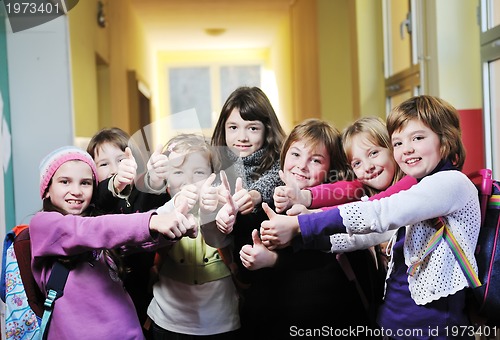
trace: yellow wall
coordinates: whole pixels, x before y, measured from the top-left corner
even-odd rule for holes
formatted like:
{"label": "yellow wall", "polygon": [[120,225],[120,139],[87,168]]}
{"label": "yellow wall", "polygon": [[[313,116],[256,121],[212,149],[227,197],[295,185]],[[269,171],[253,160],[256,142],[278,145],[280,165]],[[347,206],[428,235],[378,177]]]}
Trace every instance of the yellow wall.
{"label": "yellow wall", "polygon": [[[75,116],[74,122],[76,136],[91,136],[98,128],[98,106],[96,85],[97,81],[95,54],[97,47],[97,41],[101,42],[105,40],[107,29],[100,30],[96,23],[96,15],[97,1],[82,1],[68,13],[69,21],[72,72],[73,94],[73,101]],[[100,47],[107,45],[103,42]]]}
{"label": "yellow wall", "polygon": [[383,66],[383,49],[381,11],[380,3],[375,1],[327,0],[317,0],[319,53],[319,70],[321,101],[321,117],[336,127],[341,130],[361,116],[376,116],[385,117],[384,81]]}
{"label": "yellow wall", "polygon": [[437,68],[439,80],[437,92],[435,94],[450,102],[458,109],[482,108],[482,95],[479,29],[475,13],[479,2],[467,0],[434,0],[429,2],[430,7],[435,5],[437,38],[438,43],[436,47]]}
{"label": "yellow wall", "polygon": [[284,17],[281,21],[276,40],[270,50],[270,64],[271,64],[275,74],[279,100],[278,103],[278,107],[275,106],[276,112],[283,128],[287,134],[290,132],[294,125],[293,124],[294,109],[292,91],[292,74],[291,51],[291,44],[290,21],[290,17]]}
{"label": "yellow wall", "polygon": [[[79,3],[69,14],[70,29],[73,91],[75,119],[75,136],[80,137],[90,137],[98,130],[104,127],[117,126],[132,134],[136,131],[129,131],[129,112],[127,80],[127,70],[135,70],[142,81],[150,87],[152,74],[151,52],[147,43],[142,26],[133,12],[129,0],[112,0],[104,1],[107,24],[106,28],[100,28],[97,24],[97,0],[88,0]],[[101,96],[106,96],[105,104],[98,100],[98,79],[107,89],[101,91]],[[100,59],[100,68],[106,69],[98,74],[96,61],[97,55]]]}
{"label": "yellow wall", "polygon": [[291,47],[292,69],[292,82],[294,106],[295,109],[292,124],[295,125],[307,118],[314,117],[321,117],[321,109],[319,71],[318,40],[317,13],[317,0],[295,0],[291,6],[291,37],[292,43]]}
{"label": "yellow wall", "polygon": [[380,2],[374,1],[356,0],[357,49],[357,56],[359,71],[359,112],[360,116],[377,116],[385,118],[385,102],[384,71],[383,67],[384,63],[383,37],[382,20],[382,8]]}
{"label": "yellow wall", "polygon": [[324,0],[318,0],[318,31],[319,51],[320,87],[321,109],[321,118],[327,121],[340,130],[353,120],[353,84],[352,73],[353,61],[351,45],[356,42],[352,40],[354,33],[350,26],[349,15],[349,4],[350,0],[340,0],[336,1]]}

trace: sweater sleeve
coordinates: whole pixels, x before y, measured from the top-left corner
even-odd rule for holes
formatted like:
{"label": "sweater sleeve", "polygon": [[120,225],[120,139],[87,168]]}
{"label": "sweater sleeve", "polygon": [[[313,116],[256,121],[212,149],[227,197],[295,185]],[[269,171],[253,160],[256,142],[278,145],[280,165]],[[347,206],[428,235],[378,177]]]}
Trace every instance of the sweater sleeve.
{"label": "sweater sleeve", "polygon": [[149,222],[152,212],[144,213],[107,215],[92,217],[85,217],[73,215],[63,215],[57,212],[39,212],[32,219],[30,223],[30,229],[32,252],[32,257],[53,256],[66,256],[79,254],[92,249],[112,249],[127,245],[139,245],[158,241],[150,235]]}
{"label": "sweater sleeve", "polygon": [[249,190],[255,190],[260,193],[262,198],[262,202],[265,202],[269,204],[273,203],[273,196],[275,187],[279,186],[284,184],[279,177],[279,172],[280,168],[279,163],[277,160],[270,169],[266,171],[260,176],[258,180],[250,184]]}
{"label": "sweater sleeve", "polygon": [[[410,188],[418,182],[415,178],[409,176],[405,176],[399,181],[385,190],[377,194],[373,195],[368,199],[369,201],[376,200],[390,196],[401,191],[406,190]],[[326,211],[335,208],[335,206],[325,206],[320,209]]]}
{"label": "sweater sleeve", "polygon": [[383,233],[389,230],[394,230],[403,226],[446,215],[463,207],[470,198],[470,195],[477,195],[477,190],[474,194],[474,186],[466,176],[458,171],[443,171],[427,177],[407,190],[403,190],[397,193],[379,200],[349,203],[342,205],[337,208],[313,214],[303,215],[298,217],[301,232],[305,243],[309,242],[313,237],[325,234],[329,235],[348,231],[349,234],[367,234],[373,232]]}
{"label": "sweater sleeve", "polygon": [[298,219],[303,241],[305,245],[309,245],[314,244],[314,238],[323,235],[329,235],[339,233],[345,233],[346,229],[343,223],[340,213],[338,209],[333,209],[328,211],[311,214],[298,215]]}
{"label": "sweater sleeve", "polygon": [[356,180],[354,181],[340,181],[332,183],[327,183],[309,188],[312,196],[312,200],[310,208],[314,209],[329,206],[334,206],[354,201],[360,200],[364,193],[363,184]]}
{"label": "sweater sleeve", "polygon": [[369,198],[370,201],[379,199],[390,196],[401,191],[406,190],[410,188],[414,185],[417,184],[417,180],[414,178],[410,176],[404,176],[403,178],[385,190],[377,194],[373,195]]}
{"label": "sweater sleeve", "polygon": [[346,204],[339,207],[343,222],[350,234],[365,234],[373,232],[383,232],[396,229],[401,226],[410,225],[433,218],[444,216],[463,208],[473,197],[477,197],[477,191],[471,181],[462,173],[458,171],[442,171],[424,178],[410,188],[379,200]]}

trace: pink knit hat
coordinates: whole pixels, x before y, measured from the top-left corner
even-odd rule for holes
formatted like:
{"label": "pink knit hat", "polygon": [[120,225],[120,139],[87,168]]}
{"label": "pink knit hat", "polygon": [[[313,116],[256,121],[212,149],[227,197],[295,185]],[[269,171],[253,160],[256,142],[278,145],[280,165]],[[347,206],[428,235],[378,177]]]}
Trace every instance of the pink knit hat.
{"label": "pink knit hat", "polygon": [[68,161],[75,160],[79,160],[88,164],[92,170],[95,183],[98,184],[98,177],[95,163],[90,155],[85,151],[73,146],[64,146],[53,151],[46,156],[40,163],[40,193],[42,200],[50,181],[55,173],[61,165]]}

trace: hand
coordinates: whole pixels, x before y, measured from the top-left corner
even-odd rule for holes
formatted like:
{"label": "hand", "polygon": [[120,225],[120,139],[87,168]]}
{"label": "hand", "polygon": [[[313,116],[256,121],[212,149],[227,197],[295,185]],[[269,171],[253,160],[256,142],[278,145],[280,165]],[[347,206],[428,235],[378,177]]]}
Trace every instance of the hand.
{"label": "hand", "polygon": [[125,158],[120,161],[118,165],[118,169],[116,174],[113,180],[113,184],[116,193],[120,193],[127,185],[131,185],[135,179],[137,168],[137,164],[130,148],[126,146],[125,153]]}
{"label": "hand", "polygon": [[303,214],[309,214],[313,212],[306,208],[304,205],[300,204],[294,204],[291,208],[286,211],[286,214],[289,216],[295,216]]}
{"label": "hand", "polygon": [[219,201],[218,196],[219,196],[218,191],[218,187],[212,185],[216,177],[216,176],[213,172],[207,179],[200,189],[200,205],[201,213],[212,213],[217,209]]}
{"label": "hand", "polygon": [[235,188],[235,194],[233,195],[233,199],[236,203],[239,208],[239,212],[244,215],[252,212],[254,208],[254,204],[251,196],[247,189],[243,189],[242,180],[239,176],[236,181]]}
{"label": "hand", "polygon": [[280,186],[276,187],[274,193],[273,197],[275,205],[276,212],[279,213],[283,212],[290,208],[294,204],[302,204],[306,205],[307,197],[303,197],[307,194],[303,192],[308,190],[301,190],[299,184],[296,179],[292,176],[285,176],[284,172],[281,169],[279,172],[280,179],[285,183],[285,186]]}
{"label": "hand", "polygon": [[222,208],[218,212],[216,216],[216,223],[217,227],[222,233],[227,234],[231,233],[233,229],[234,224],[236,220],[236,216],[238,212],[238,208],[231,195],[229,191],[226,190],[224,194],[226,202]]}
{"label": "hand", "polygon": [[193,184],[189,184],[183,186],[181,190],[174,197],[174,207],[183,206],[184,202],[186,203],[187,209],[186,213],[190,211],[197,204],[199,199],[198,188]]}
{"label": "hand", "polygon": [[270,249],[280,248],[288,245],[289,243],[300,231],[298,220],[297,216],[285,216],[276,214],[266,203],[262,203],[262,207],[269,219],[262,222],[260,231],[263,244]]}
{"label": "hand", "polygon": [[192,217],[192,215],[186,216],[188,209],[187,202],[184,202],[172,212],[162,215],[152,215],[149,224],[149,228],[162,234],[171,239],[181,238],[182,236],[196,237],[198,233],[198,229],[197,225]]}
{"label": "hand", "polygon": [[160,143],[150,157],[147,164],[147,168],[149,177],[149,184],[151,188],[157,190],[163,187],[168,176],[168,165],[169,161],[167,156],[162,153],[163,146]]}
{"label": "hand", "polygon": [[277,260],[277,253],[268,249],[262,242],[258,234],[258,232],[255,228],[252,233],[253,246],[249,245],[244,245],[240,251],[240,258],[243,264],[247,269],[252,270],[256,270],[262,268],[269,267],[273,267]]}

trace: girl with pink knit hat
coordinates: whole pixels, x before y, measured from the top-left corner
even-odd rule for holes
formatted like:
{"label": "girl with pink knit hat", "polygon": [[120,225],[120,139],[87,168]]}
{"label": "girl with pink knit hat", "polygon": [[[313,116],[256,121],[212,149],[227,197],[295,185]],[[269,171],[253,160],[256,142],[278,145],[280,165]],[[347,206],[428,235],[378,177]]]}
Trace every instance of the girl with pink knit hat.
{"label": "girl with pink knit hat", "polygon": [[48,339],[144,339],[143,333],[132,300],[123,287],[121,279],[122,271],[119,259],[112,250],[118,248],[152,250],[160,246],[168,244],[186,235],[196,237],[197,230],[192,220],[181,211],[176,211],[163,215],[158,215],[154,212],[98,216],[90,217],[92,213],[92,198],[98,180],[95,164],[88,152],[69,146],[55,150],[43,159],[40,166],[40,194],[43,201],[43,210],[35,215],[30,222],[33,276],[39,287],[44,291],[55,260],[65,263],[71,269],[64,290],[64,295],[56,301],[48,333]]}

